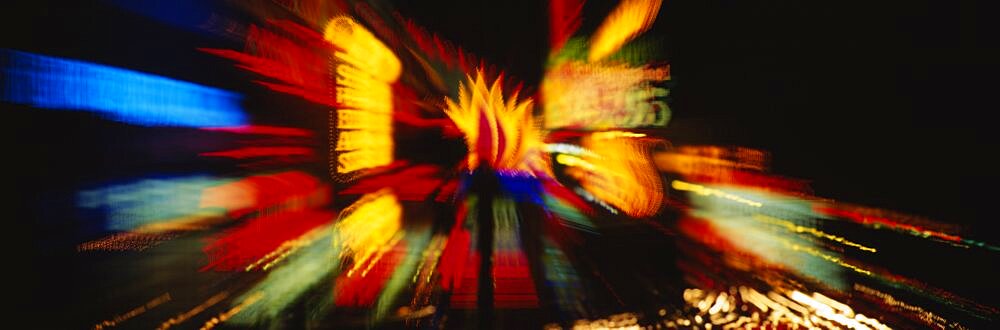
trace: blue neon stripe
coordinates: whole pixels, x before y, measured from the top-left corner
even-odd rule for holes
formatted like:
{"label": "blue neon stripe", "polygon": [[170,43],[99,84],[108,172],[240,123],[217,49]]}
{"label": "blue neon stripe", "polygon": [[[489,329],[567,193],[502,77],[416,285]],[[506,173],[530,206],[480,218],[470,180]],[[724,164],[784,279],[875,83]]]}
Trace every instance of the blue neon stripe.
{"label": "blue neon stripe", "polygon": [[40,108],[91,111],[111,120],[144,126],[220,127],[246,125],[247,119],[240,106],[242,95],[219,89],[149,74],[81,61],[64,59],[4,49],[0,49],[0,101],[28,105]]}

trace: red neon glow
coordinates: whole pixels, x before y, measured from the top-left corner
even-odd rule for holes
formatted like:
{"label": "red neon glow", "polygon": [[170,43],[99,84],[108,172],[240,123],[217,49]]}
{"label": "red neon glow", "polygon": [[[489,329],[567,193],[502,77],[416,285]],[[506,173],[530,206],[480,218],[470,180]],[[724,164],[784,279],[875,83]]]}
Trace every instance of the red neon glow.
{"label": "red neon glow", "polygon": [[496,76],[498,71],[496,67],[487,63],[482,59],[471,53],[467,52],[460,47],[456,47],[451,43],[442,39],[435,34],[429,33],[411,20],[404,18],[397,13],[395,16],[398,22],[404,27],[406,31],[413,39],[422,53],[426,55],[428,59],[442,61],[448,68],[455,69],[459,69],[463,72],[471,72],[477,69],[483,71],[485,75],[491,77]]}
{"label": "red neon glow", "polygon": [[341,191],[340,195],[353,195],[370,193],[386,187],[392,187],[394,192],[399,200],[412,201],[422,201],[426,199],[443,184],[443,180],[436,177],[441,175],[441,169],[433,165],[416,165],[394,173],[384,174],[361,179],[355,184]]}
{"label": "red neon glow", "polygon": [[451,201],[454,197],[459,185],[459,180],[455,179],[451,179],[444,183],[441,188],[439,193],[435,199],[435,201],[440,202],[446,202]]}
{"label": "red neon glow", "polygon": [[251,71],[276,81],[277,82],[259,81],[255,82],[275,91],[297,96],[309,101],[330,106],[337,106],[336,100],[332,91],[334,87],[328,71],[328,55],[335,47],[323,39],[321,34],[286,20],[273,20],[268,22],[285,33],[295,37],[294,40],[254,25],[250,26],[247,37],[247,52],[242,52],[225,49],[200,48],[199,50],[236,61],[238,67]]}
{"label": "red neon glow", "polygon": [[[455,290],[461,286],[465,273],[473,273],[469,276],[476,276],[479,264],[478,259],[469,260],[470,254],[470,234],[462,225],[467,214],[467,210],[463,203],[458,203],[456,213],[456,222],[452,229],[444,249],[441,256],[438,268],[441,278],[440,282],[443,289],[451,291]],[[470,271],[465,270],[470,267],[472,267]]]}
{"label": "red neon glow", "polygon": [[580,15],[585,1],[580,0],[552,0],[549,2],[550,16],[550,48],[552,52],[556,52],[560,50],[581,25],[581,19]]}
{"label": "red neon glow", "polygon": [[463,264],[455,265],[460,271],[457,273],[458,277],[453,278],[454,283],[450,289],[451,295],[449,302],[451,308],[462,309],[476,309],[478,293],[478,275],[481,259],[479,252],[474,252],[471,256],[470,254]]}
{"label": "red neon glow", "polygon": [[[471,250],[470,234],[463,226],[467,213],[464,203],[460,203],[456,215],[457,220],[452,230],[439,262],[438,271],[441,275],[440,282],[442,288],[451,292],[450,308],[465,309],[476,308],[477,303],[479,279],[478,279],[480,264],[483,260],[478,252]],[[492,271],[495,288],[494,293],[494,308],[529,308],[538,307],[538,299],[525,252],[518,250],[496,250],[491,259],[493,264]]]}
{"label": "red neon glow", "polygon": [[907,230],[948,241],[955,242],[959,242],[964,241],[962,237],[928,229],[924,227],[920,226],[902,223],[885,218],[866,214],[817,205],[813,207],[815,211],[820,213],[843,218],[848,219],[861,224],[877,224],[887,226],[896,229]]}
{"label": "red neon glow", "polygon": [[495,286],[494,297],[494,307],[499,308],[529,308],[538,307],[538,300],[530,270],[527,265],[527,259],[524,252],[519,249],[512,251],[498,251],[493,254],[493,274]]}
{"label": "red neon glow", "polygon": [[216,157],[220,157],[240,159],[263,157],[286,156],[298,156],[307,157],[315,155],[313,149],[301,147],[247,147],[237,149],[222,151],[200,153],[201,156]]}
{"label": "red neon glow", "polygon": [[233,218],[239,218],[251,212],[277,208],[285,210],[299,210],[311,207],[320,207],[330,202],[330,188],[314,177],[306,173],[297,171],[292,171],[274,174],[253,176],[219,186],[207,188],[203,191],[200,203],[200,208],[208,208],[217,207],[226,209],[229,216]]}
{"label": "red neon glow", "polygon": [[709,184],[727,184],[761,188],[767,190],[792,193],[806,193],[811,190],[808,181],[804,180],[780,177],[761,173],[730,169],[726,168],[715,168],[712,173],[695,173],[684,177],[694,182]]}
{"label": "red neon glow", "polygon": [[367,260],[367,264],[359,268],[366,271],[362,274],[356,273],[351,276],[346,272],[342,272],[335,281],[336,285],[334,289],[336,306],[357,307],[367,307],[372,306],[401,261],[405,258],[408,248],[406,240],[401,240],[380,258]]}
{"label": "red neon glow", "polygon": [[284,212],[255,218],[233,229],[228,230],[206,246],[204,250],[209,260],[208,264],[199,270],[233,271],[242,270],[252,263],[278,248],[284,242],[297,238],[312,229],[327,223],[333,218],[333,214],[329,212],[307,210],[295,212]]}
{"label": "red neon glow", "polygon": [[557,182],[547,180],[542,182],[542,186],[544,193],[566,202],[580,211],[585,214],[593,214],[594,210],[593,207],[584,200],[578,195]]}
{"label": "red neon glow", "polygon": [[267,135],[293,137],[310,137],[314,134],[308,130],[296,128],[272,126],[250,125],[243,125],[245,126],[217,127],[202,128],[202,130],[223,132],[239,134],[258,135]]}
{"label": "red neon glow", "polygon": [[267,22],[281,30],[293,36],[307,47],[315,49],[332,49],[334,46],[328,43],[324,38],[322,34],[314,30],[298,24],[289,20],[280,20],[268,19]]}

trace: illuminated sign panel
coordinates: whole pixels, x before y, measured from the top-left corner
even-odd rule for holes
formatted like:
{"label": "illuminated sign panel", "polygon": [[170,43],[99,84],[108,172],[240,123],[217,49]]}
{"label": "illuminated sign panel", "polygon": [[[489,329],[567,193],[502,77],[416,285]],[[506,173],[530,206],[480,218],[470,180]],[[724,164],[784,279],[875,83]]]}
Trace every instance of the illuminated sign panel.
{"label": "illuminated sign panel", "polygon": [[337,161],[330,171],[335,177],[343,178],[358,171],[390,164],[393,160],[392,122],[393,102],[392,84],[398,79],[402,69],[399,59],[369,31],[348,17],[338,17],[331,20],[324,31],[324,38],[339,49],[335,54],[335,93],[337,106],[336,116],[331,116],[331,157]]}
{"label": "illuminated sign panel", "polygon": [[664,127],[670,119],[670,110],[664,98],[670,93],[667,88],[656,86],[659,83],[670,79],[669,67],[631,67],[624,65],[591,64],[576,62],[564,62],[554,67],[547,72],[541,88],[544,102],[545,120],[545,129],[601,129],[651,127]]}

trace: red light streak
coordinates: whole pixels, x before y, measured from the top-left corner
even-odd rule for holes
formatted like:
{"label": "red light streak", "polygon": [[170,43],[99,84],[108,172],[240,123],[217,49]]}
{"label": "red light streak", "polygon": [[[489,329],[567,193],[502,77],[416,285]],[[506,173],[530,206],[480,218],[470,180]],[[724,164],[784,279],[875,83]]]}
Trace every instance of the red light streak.
{"label": "red light streak", "polygon": [[844,210],[829,207],[815,206],[814,210],[820,213],[840,217],[851,220],[858,223],[867,224],[875,224],[888,226],[894,229],[905,230],[924,235],[933,237],[952,242],[962,242],[963,238],[959,236],[931,230],[920,226],[907,224],[898,222],[885,218],[875,216],[871,216],[860,213]]}
{"label": "red light streak", "polygon": [[334,214],[327,212],[307,210],[296,212],[287,212],[255,218],[233,229],[228,230],[206,246],[204,250],[209,260],[208,264],[201,269],[201,271],[211,270],[228,271],[244,270],[247,266],[266,255],[277,248],[286,241],[297,238],[310,230],[331,221]]}
{"label": "red light streak", "polygon": [[392,187],[394,192],[400,200],[411,201],[421,201],[425,200],[436,190],[443,185],[443,180],[436,177],[442,174],[439,167],[432,165],[417,165],[399,171],[394,173],[384,174],[362,179],[355,184],[341,191],[340,195],[352,195],[370,193],[386,187]]}
{"label": "red light streak", "polygon": [[550,16],[550,51],[555,52],[559,51],[576,31],[579,27],[581,23],[581,19],[580,15],[584,4],[583,0],[552,0],[549,2]]}
{"label": "red light streak", "polygon": [[305,157],[314,156],[313,149],[301,147],[246,147],[237,149],[222,151],[200,153],[201,156],[214,157],[221,157],[239,159],[279,156],[301,156]]}
{"label": "red light streak", "polygon": [[329,55],[335,47],[326,41],[316,32],[286,20],[270,20],[269,23],[295,38],[286,37],[254,25],[250,26],[246,40],[248,50],[246,52],[224,49],[199,48],[199,50],[238,62],[236,66],[272,79],[277,82],[259,81],[255,82],[275,91],[297,96],[309,101],[329,106],[337,106],[336,100],[330,92],[334,89],[328,70]]}
{"label": "red light streak", "polygon": [[310,137],[314,134],[308,130],[296,128],[272,126],[252,125],[246,125],[244,126],[218,127],[201,128],[202,130],[224,132],[237,134],[260,135],[267,135],[293,137]]}
{"label": "red light streak", "polygon": [[304,172],[292,171],[274,174],[253,176],[222,185],[208,188],[204,190],[200,204],[200,208],[207,208],[218,207],[226,209],[229,216],[233,218],[239,218],[255,210],[262,211],[269,208],[280,207],[286,209],[301,209],[305,207],[316,207],[325,205],[329,202],[330,194],[329,187],[320,183],[316,178]]}
{"label": "red light streak", "polygon": [[372,260],[367,260],[368,264],[361,268],[369,268],[365,274],[356,273],[351,275],[344,271],[336,280],[335,293],[335,302],[336,306],[365,307],[372,306],[399,264],[406,256],[408,247],[406,240],[400,240],[383,257]]}

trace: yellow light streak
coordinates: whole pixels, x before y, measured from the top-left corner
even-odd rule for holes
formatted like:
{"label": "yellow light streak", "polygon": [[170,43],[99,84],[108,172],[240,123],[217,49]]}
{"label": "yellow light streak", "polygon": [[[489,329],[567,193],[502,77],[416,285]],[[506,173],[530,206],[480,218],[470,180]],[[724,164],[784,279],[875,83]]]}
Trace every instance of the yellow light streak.
{"label": "yellow light streak", "polygon": [[791,242],[783,239],[779,239],[786,247],[796,251],[801,251],[818,257],[865,275],[871,275],[872,272],[848,263],[837,257],[826,254],[814,248],[800,245]]}
{"label": "yellow light streak", "polygon": [[171,296],[169,293],[165,293],[160,295],[146,303],[127,312],[116,316],[110,319],[97,324],[92,328],[95,330],[101,330],[107,328],[118,326],[123,322],[143,313],[162,304],[171,300]]}
{"label": "yellow light streak", "polygon": [[209,330],[221,323],[226,321],[233,316],[237,314],[246,307],[255,303],[264,297],[264,292],[257,292],[247,298],[239,304],[211,319],[204,324],[199,330]]}
{"label": "yellow light streak", "polygon": [[590,171],[596,171],[597,167],[591,163],[579,157],[574,156],[565,154],[560,154],[556,156],[556,162],[567,166],[571,166],[580,167],[586,169]]}
{"label": "yellow light streak", "polygon": [[677,180],[673,180],[671,186],[676,190],[683,191],[687,191],[705,196],[714,196],[722,198],[755,207],[761,207],[764,205],[760,202],[748,199],[720,190],[709,188],[699,185]]}
{"label": "yellow light streak", "polygon": [[760,221],[773,224],[779,225],[784,227],[790,231],[798,233],[808,233],[814,236],[830,240],[865,251],[874,253],[878,251],[874,248],[868,247],[851,241],[845,238],[830,234],[824,232],[814,228],[801,226],[789,221],[764,215],[760,214],[754,214],[753,218]]}
{"label": "yellow light streak", "polygon": [[632,217],[650,216],[659,211],[663,196],[661,179],[649,160],[649,152],[651,141],[630,138],[641,134],[621,132],[608,132],[604,133],[596,133],[581,140],[582,147],[600,156],[587,160],[569,155],[558,155],[555,161],[584,168],[589,171],[568,172],[581,181],[581,187],[598,199],[617,208]]}
{"label": "yellow light streak", "polygon": [[599,27],[590,41],[590,47],[588,58],[589,62],[595,62],[605,58],[618,50],[625,44],[650,28],[655,20],[661,5],[662,0],[624,0],[613,10]]}
{"label": "yellow light streak", "polygon": [[357,269],[368,264],[373,257],[378,258],[385,248],[393,246],[402,236],[397,234],[401,226],[401,207],[396,196],[387,188],[377,192],[366,195],[346,209],[341,212],[341,218],[334,226],[335,234],[332,244],[340,248],[340,258],[352,255],[355,263],[346,275],[352,276]]}
{"label": "yellow light streak", "polygon": [[163,323],[158,328],[158,330],[166,330],[173,326],[181,323],[200,313],[206,309],[220,302],[224,299],[229,296],[229,292],[221,292],[211,297],[201,304],[186,312],[169,319]]}
{"label": "yellow light streak", "polygon": [[392,82],[398,79],[402,70],[401,63],[392,51],[382,43],[372,33],[349,17],[345,16],[339,16],[330,20],[324,31],[324,38],[342,50],[335,53],[336,57],[371,75],[372,77],[384,82]]}
{"label": "yellow light streak", "polygon": [[279,247],[246,267],[244,271],[251,271],[259,267],[265,271],[271,268],[276,264],[288,257],[288,256],[302,248],[311,244],[323,235],[323,226],[310,231],[297,238],[283,242]]}

